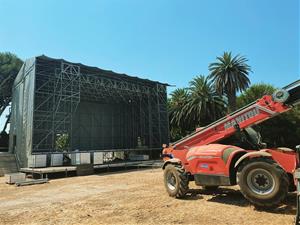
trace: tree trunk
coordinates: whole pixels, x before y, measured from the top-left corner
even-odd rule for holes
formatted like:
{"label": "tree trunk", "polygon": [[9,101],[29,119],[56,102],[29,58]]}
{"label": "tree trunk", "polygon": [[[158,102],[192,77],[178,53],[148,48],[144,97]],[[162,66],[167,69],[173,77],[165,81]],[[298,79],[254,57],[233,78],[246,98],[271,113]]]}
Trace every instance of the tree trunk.
{"label": "tree trunk", "polygon": [[6,129],[10,120],[11,114],[11,112],[8,116],[3,129],[2,132],[5,132]]}
{"label": "tree trunk", "polygon": [[227,94],[228,98],[228,105],[229,103],[228,108],[230,113],[231,112],[235,111],[237,107],[236,104],[236,98],[237,100],[236,95],[235,93],[229,93]]}

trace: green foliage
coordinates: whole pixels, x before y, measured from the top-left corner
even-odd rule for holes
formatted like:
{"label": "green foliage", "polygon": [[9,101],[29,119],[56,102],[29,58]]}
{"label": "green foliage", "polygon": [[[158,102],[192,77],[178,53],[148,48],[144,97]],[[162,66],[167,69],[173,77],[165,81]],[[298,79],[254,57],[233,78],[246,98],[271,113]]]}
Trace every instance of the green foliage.
{"label": "green foliage", "polygon": [[0,53],[0,78],[4,78],[11,74],[16,75],[19,71],[23,63],[24,62],[20,59],[14,54],[7,52],[3,53]]}
{"label": "green foliage", "polygon": [[227,102],[225,96],[227,97],[231,111],[236,108],[236,93],[243,91],[249,86],[250,82],[248,75],[251,70],[250,66],[246,64],[248,60],[244,57],[239,55],[232,56],[231,52],[225,52],[221,57],[217,57],[217,61],[209,65],[209,69],[211,73],[209,77],[206,77],[202,75],[196,77],[189,83],[189,87],[177,89],[171,93],[171,97],[168,104],[169,108],[171,137],[172,141],[178,139],[193,131],[197,127],[204,126],[212,122],[225,115],[228,110],[226,108]]}
{"label": "green foliage", "polygon": [[177,133],[172,135],[176,135],[178,133],[184,133],[181,131],[185,130],[188,130],[188,126],[185,122],[186,116],[185,111],[185,107],[190,97],[190,94],[187,89],[182,88],[178,88],[171,93],[171,99],[169,99],[169,113],[170,117],[171,133],[176,132],[174,133]]}
{"label": "green foliage", "polygon": [[[170,121],[171,140],[174,141],[179,139],[194,131],[196,127],[204,126],[214,121],[223,116],[227,112],[226,108],[226,104],[223,97],[214,91],[214,87],[206,76],[196,76],[189,84],[189,88],[179,88],[171,93],[171,97],[168,102]],[[268,147],[288,147],[293,148],[300,143],[300,106],[288,112],[283,114],[262,123],[255,128],[261,132],[263,139],[268,145]],[[268,84],[261,83],[259,84],[254,84],[244,91],[241,95],[237,97],[237,105],[239,108],[249,104],[260,98],[264,95],[269,95],[273,94],[276,88]]]}
{"label": "green foliage", "polygon": [[225,106],[226,104],[223,97],[217,94],[214,89],[211,82],[209,82],[208,78],[202,75],[196,77],[189,83],[190,85],[189,89],[191,94],[191,97],[188,102],[186,106],[187,115],[190,122],[198,127],[206,125],[214,121],[224,115],[226,111]]}
{"label": "green foliage", "polygon": [[[288,147],[293,148],[300,143],[300,108],[298,107],[288,112],[266,121],[255,127],[262,133],[263,141],[267,143],[269,147]],[[260,98],[264,95],[269,95],[273,94],[276,89],[274,86],[267,84],[260,83],[262,84],[254,84],[238,97],[237,102],[239,107],[242,107]]]}
{"label": "green foliage", "polygon": [[260,125],[261,132],[263,139],[268,145],[268,147],[289,147],[295,149],[295,146],[300,144],[300,106],[288,112],[278,116],[265,122]]}
{"label": "green foliage", "polygon": [[169,99],[169,107],[171,138],[173,140],[177,140],[191,132],[196,129],[196,127],[204,126],[210,123],[220,117],[223,116],[226,111],[226,104],[223,97],[217,94],[214,90],[213,86],[209,81],[207,77],[201,75],[194,78],[189,84],[189,88],[179,88],[171,93],[171,99]]}
{"label": "green foliage", "polygon": [[69,135],[67,134],[62,134],[58,136],[56,140],[56,150],[58,150],[62,152],[68,150],[69,142]]}
{"label": "green foliage", "polygon": [[251,103],[265,95],[269,95],[273,94],[276,89],[276,88],[269,84],[259,83],[260,84],[256,84],[252,85],[237,98],[237,104],[238,108],[239,108]]}
{"label": "green foliage", "polygon": [[11,100],[12,94],[12,86],[15,78],[21,67],[23,62],[15,55],[11,53],[0,53],[0,112],[4,110],[7,105]]}
{"label": "green foliage", "polygon": [[230,111],[234,111],[236,108],[236,93],[241,92],[247,89],[250,83],[248,76],[251,71],[251,67],[247,63],[248,60],[244,57],[239,55],[232,56],[231,52],[224,52],[222,56],[217,57],[217,61],[209,65],[209,71],[211,72],[210,76],[217,92],[221,95],[225,94],[228,98]]}

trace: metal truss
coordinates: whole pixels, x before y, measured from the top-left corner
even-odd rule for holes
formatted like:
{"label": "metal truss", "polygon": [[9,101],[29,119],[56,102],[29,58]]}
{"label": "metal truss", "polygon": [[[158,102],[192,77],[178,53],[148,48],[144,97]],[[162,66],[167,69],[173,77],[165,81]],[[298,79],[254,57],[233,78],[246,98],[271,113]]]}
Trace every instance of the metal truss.
{"label": "metal truss", "polygon": [[131,104],[135,123],[136,124],[131,126],[132,132],[132,137],[121,137],[125,140],[121,144],[115,145],[113,140],[111,149],[120,148],[133,148],[137,147],[137,140],[132,138],[138,136],[142,141],[143,144],[149,148],[154,148],[161,147],[161,143],[169,143],[169,133],[168,122],[166,85],[160,83],[122,75],[119,75],[109,71],[95,70],[89,71],[88,67],[82,65],[69,63],[62,60],[49,61],[37,58],[36,64],[35,85],[35,97],[33,127],[33,147],[32,152],[48,152],[55,151],[55,144],[57,135],[64,134],[68,134],[70,138],[69,150],[73,150],[73,122],[74,116],[81,101],[90,101],[111,104]]}
{"label": "metal truss", "polygon": [[36,79],[35,103],[34,116],[33,151],[53,151],[55,148],[55,143],[57,135],[64,134],[68,134],[72,133],[72,117],[80,101],[80,67],[78,66],[61,62],[61,68],[55,68],[55,74],[49,74],[39,73],[39,66],[37,66]]}

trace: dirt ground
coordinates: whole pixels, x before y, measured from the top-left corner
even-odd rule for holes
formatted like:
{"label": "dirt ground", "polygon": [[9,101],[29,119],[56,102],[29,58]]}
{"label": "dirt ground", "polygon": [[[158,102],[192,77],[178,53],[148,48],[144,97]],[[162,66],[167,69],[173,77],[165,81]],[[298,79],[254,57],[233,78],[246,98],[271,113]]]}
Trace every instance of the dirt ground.
{"label": "dirt ground", "polygon": [[34,224],[38,225],[67,224],[155,224],[237,224],[281,224],[293,224],[295,212],[296,194],[290,194],[285,205],[273,211],[258,211],[245,200],[236,187],[232,188],[222,188],[217,193],[213,193],[198,189],[193,184],[189,185],[191,189],[189,196],[182,200],[170,198],[164,189],[161,169],[148,169],[146,170],[122,171],[111,173],[102,173],[90,176],[53,179],[49,183],[31,186],[17,187],[3,183],[5,178],[0,178],[0,224]]}

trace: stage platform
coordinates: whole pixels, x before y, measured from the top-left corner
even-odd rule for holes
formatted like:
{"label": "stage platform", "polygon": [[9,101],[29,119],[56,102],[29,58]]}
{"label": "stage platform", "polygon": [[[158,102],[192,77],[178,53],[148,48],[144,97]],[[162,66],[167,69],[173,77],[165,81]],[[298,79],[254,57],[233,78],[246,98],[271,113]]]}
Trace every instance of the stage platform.
{"label": "stage platform", "polygon": [[[160,160],[146,160],[144,161],[130,161],[116,162],[97,165],[94,165],[94,169],[103,169],[107,168],[109,171],[109,168],[118,168],[125,167],[123,168],[132,167],[143,168],[148,167],[157,168],[162,167],[164,161]],[[35,168],[20,168],[20,172],[31,174],[39,174],[42,178],[47,177],[48,174],[59,173],[60,173],[64,172],[66,176],[67,176],[69,172],[76,172],[78,167],[74,166],[58,166],[56,167]]]}

